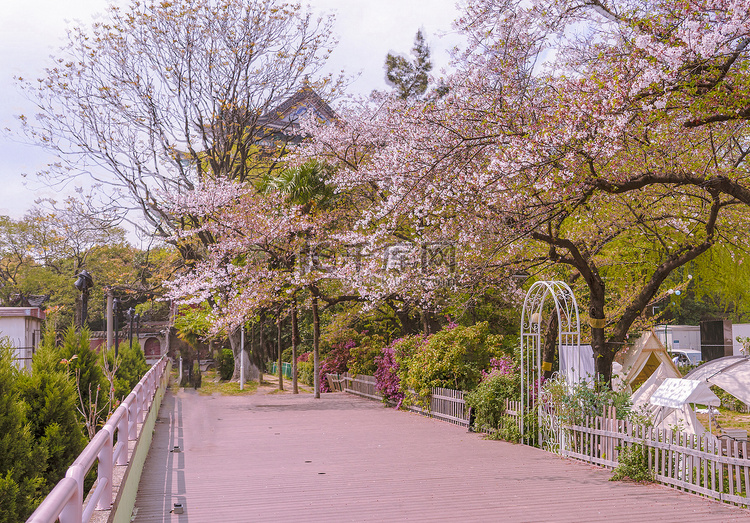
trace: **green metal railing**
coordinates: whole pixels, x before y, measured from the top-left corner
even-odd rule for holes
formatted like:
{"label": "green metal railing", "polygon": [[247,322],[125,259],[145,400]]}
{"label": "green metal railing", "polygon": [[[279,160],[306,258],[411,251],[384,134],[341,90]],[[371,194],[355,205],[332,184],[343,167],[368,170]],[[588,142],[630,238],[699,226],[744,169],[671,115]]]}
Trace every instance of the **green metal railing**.
{"label": "green metal railing", "polygon": [[[292,363],[282,362],[282,373],[284,377],[288,379],[292,379]],[[277,362],[272,362],[270,372],[273,376],[278,374],[277,366]]]}

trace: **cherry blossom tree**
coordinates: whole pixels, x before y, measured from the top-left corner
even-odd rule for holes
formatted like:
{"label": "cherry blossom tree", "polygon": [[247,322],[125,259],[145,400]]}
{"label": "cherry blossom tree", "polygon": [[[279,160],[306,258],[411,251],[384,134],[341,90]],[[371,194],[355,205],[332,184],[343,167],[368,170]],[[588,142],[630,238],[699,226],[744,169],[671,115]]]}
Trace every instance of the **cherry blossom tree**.
{"label": "cherry blossom tree", "polygon": [[[690,86],[671,62],[654,67],[658,53],[643,42],[667,38],[653,27],[669,27],[668,17],[688,12],[667,2],[624,3],[616,9],[598,2],[571,3],[494,1],[466,2],[464,17],[456,24],[468,34],[471,44],[458,61],[459,71],[447,80],[448,94],[440,99],[408,104],[387,97],[342,113],[342,125],[324,127],[309,123],[314,142],[303,154],[337,164],[337,182],[343,190],[367,193],[372,204],[364,211],[357,230],[372,246],[398,236],[453,240],[462,252],[461,263],[476,270],[512,266],[514,260],[552,264],[556,271],[582,284],[589,303],[591,337],[601,377],[609,380],[613,355],[623,346],[629,330],[651,301],[659,297],[661,285],[672,271],[705,252],[718,240],[732,241],[732,228],[746,220],[744,211],[734,211],[736,194],[719,184],[733,168],[737,177],[743,170],[745,124],[737,118],[696,117],[696,111],[706,109]],[[722,2],[699,4],[706,21],[694,29],[705,34],[704,43],[725,30],[710,17],[711,9]],[[737,60],[713,58],[694,70],[699,77],[713,63],[734,64]],[[367,277],[367,281],[393,287],[397,281]],[[607,288],[608,278],[619,280],[622,288]],[[670,98],[691,99],[680,108]],[[659,80],[664,88],[662,93],[653,87]],[[726,16],[737,18],[737,9]]]}
{"label": "cherry blossom tree", "polygon": [[332,17],[317,17],[297,4],[276,0],[148,0],[123,7],[111,6],[104,17],[89,28],[77,27],[69,31],[69,40],[40,80],[17,79],[38,109],[37,114],[20,116],[29,139],[51,150],[58,158],[39,176],[55,186],[72,183],[96,186],[100,206],[109,211],[120,210],[163,237],[169,237],[191,217],[173,216],[165,196],[190,190],[205,179],[227,178],[243,182],[275,167],[275,160],[284,154],[290,123],[280,119],[274,110],[305,85],[324,93],[336,88],[332,79],[319,74],[335,42],[331,35]]}

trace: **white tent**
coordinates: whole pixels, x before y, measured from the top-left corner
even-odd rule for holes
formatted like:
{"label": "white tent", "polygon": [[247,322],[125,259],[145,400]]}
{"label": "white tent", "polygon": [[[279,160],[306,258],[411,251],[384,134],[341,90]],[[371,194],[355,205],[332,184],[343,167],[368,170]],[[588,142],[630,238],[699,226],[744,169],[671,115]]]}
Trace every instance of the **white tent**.
{"label": "white tent", "polygon": [[665,347],[659,340],[653,330],[645,333],[634,348],[628,351],[625,355],[625,360],[623,364],[623,369],[626,374],[625,380],[626,384],[634,388],[644,382],[661,366],[665,366],[668,377],[679,378],[681,374],[673,362]]}
{"label": "white tent", "polygon": [[653,407],[651,412],[658,421],[657,426],[661,428],[671,428],[675,427],[684,432],[695,434],[704,434],[705,429],[697,418],[690,404],[700,404],[718,407],[721,403],[719,399],[710,389],[706,383],[699,381],[671,378],[665,378],[649,397],[648,402]]}
{"label": "white tent", "polygon": [[705,382],[711,385],[716,385],[746,404],[750,405],[750,357],[744,356],[726,356],[708,362],[693,370],[686,375],[684,379]]}
{"label": "white tent", "polygon": [[[633,408],[654,420],[657,428],[672,428],[679,427],[682,431],[692,434],[703,434],[706,430],[697,418],[690,404],[693,398],[706,401],[694,401],[703,404],[714,404],[718,399],[709,389],[708,391],[712,396],[704,395],[705,391],[702,386],[695,396],[682,395],[682,401],[674,401],[670,403],[678,405],[676,408],[659,405],[665,402],[657,398],[654,403],[650,400],[667,380],[681,382],[686,380],[672,378],[672,368],[666,365],[660,365],[657,369],[637,390],[631,397]],[[668,386],[661,394],[672,389]],[[693,387],[689,382],[687,387]]]}
{"label": "white tent", "polygon": [[712,406],[719,406],[721,403],[719,398],[713,393],[705,382],[692,380],[670,378],[666,378],[654,392],[649,399],[650,404],[663,407],[676,408],[681,408],[685,405],[690,404],[700,404]]}
{"label": "white tent", "polygon": [[659,387],[663,383],[665,379],[674,377],[671,368],[663,364],[661,364],[641,386],[636,391],[631,397],[631,401],[634,407],[649,404],[649,400],[652,395]]}

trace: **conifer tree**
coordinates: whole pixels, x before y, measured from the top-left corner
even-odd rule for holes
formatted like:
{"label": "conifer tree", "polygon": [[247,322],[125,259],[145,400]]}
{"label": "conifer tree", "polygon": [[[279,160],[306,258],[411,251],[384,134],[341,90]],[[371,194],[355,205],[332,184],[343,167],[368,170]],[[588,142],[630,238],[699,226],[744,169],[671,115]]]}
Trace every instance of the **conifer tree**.
{"label": "conifer tree", "polygon": [[11,523],[25,520],[30,514],[32,509],[38,501],[40,488],[43,481],[40,475],[41,464],[46,462],[46,448],[34,444],[33,439],[26,415],[27,407],[19,396],[17,388],[18,370],[13,366],[11,352],[8,346],[0,345],[0,523]]}
{"label": "conifer tree", "polygon": [[428,73],[432,68],[429,46],[426,44],[421,29],[416,34],[412,51],[414,58],[412,62],[401,56],[394,55],[389,53],[386,57],[385,65],[387,82],[395,89],[398,96],[404,100],[421,97],[426,92],[429,81]]}

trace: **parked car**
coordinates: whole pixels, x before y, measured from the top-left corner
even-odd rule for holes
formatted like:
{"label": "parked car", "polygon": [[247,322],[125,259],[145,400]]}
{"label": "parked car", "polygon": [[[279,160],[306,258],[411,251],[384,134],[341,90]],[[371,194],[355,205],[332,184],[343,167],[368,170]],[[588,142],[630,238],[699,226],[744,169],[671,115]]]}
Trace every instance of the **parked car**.
{"label": "parked car", "polygon": [[670,354],[674,363],[679,366],[692,365],[698,365],[701,363],[702,357],[701,351],[696,350],[684,349],[674,350],[670,351]]}

